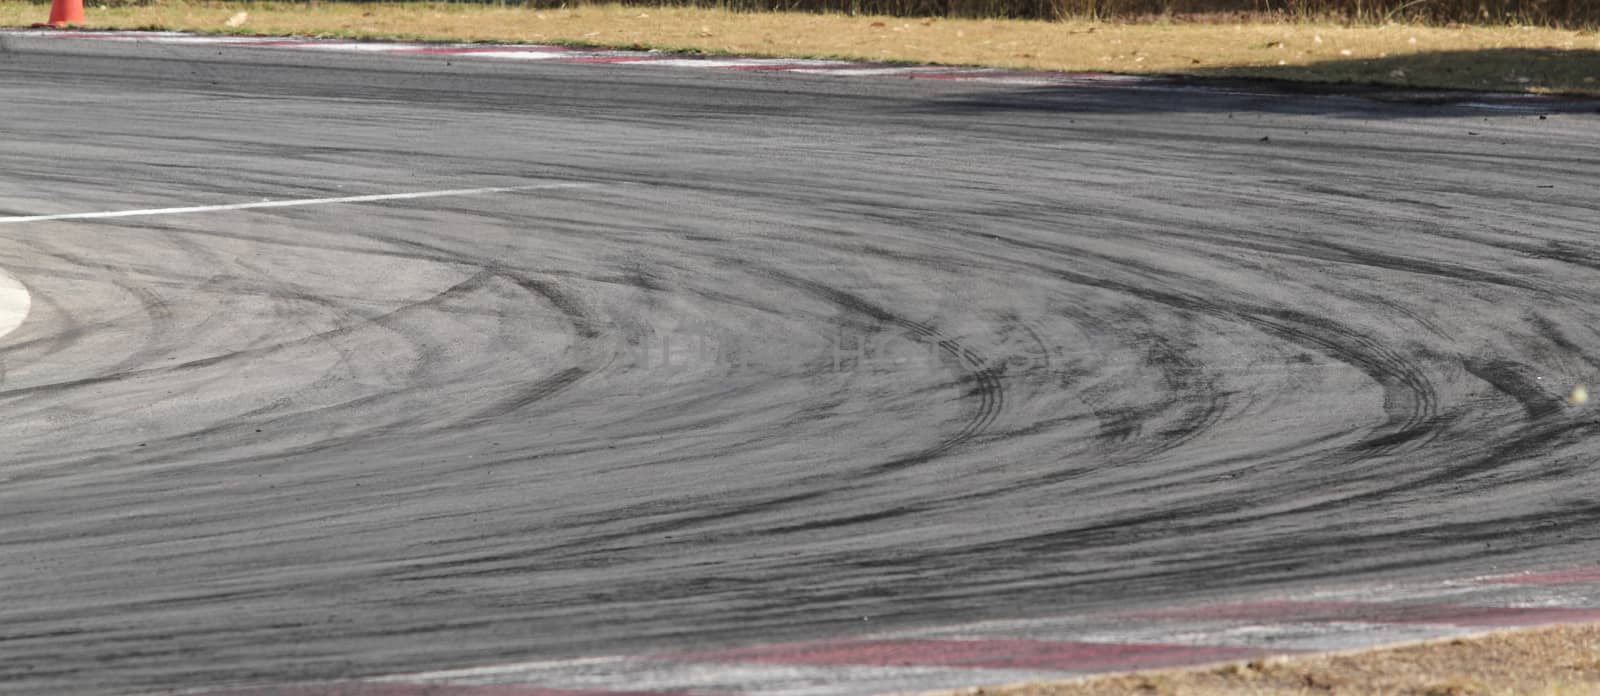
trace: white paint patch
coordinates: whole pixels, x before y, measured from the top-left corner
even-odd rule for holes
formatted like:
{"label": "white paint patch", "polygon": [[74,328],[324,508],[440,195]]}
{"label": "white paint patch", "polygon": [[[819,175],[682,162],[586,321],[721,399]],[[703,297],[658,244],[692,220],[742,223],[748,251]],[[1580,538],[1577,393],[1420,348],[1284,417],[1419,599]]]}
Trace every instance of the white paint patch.
{"label": "white paint patch", "polygon": [[90,32],[64,32],[60,30],[0,29],[0,33],[10,36],[79,39],[98,39],[125,40],[189,36],[180,32],[163,31],[141,32],[94,31]]}
{"label": "white paint patch", "polygon": [[986,83],[1019,86],[1051,86],[1065,84],[1063,80],[1059,80],[1044,78],[962,78],[965,79],[978,79]]}
{"label": "white paint patch", "polygon": [[643,65],[663,67],[712,68],[736,68],[759,67],[764,64],[760,62],[749,60],[688,59],[662,59],[645,57],[635,61],[620,61],[630,65]]}
{"label": "white paint patch", "polygon": [[29,314],[31,307],[31,296],[24,285],[6,272],[0,270],[0,337],[8,334],[20,326]]}
{"label": "white paint patch", "polygon": [[297,42],[291,43],[284,43],[273,47],[286,47],[307,50],[316,50],[346,52],[367,52],[384,53],[407,52],[417,51],[429,47],[418,44],[393,44],[362,42],[328,43],[316,42]]}
{"label": "white paint patch", "polygon": [[1535,104],[1496,103],[1469,102],[1462,104],[1462,106],[1475,109],[1489,111],[1517,113],[1536,113],[1546,110],[1543,106]]}
{"label": "white paint patch", "polygon": [[573,182],[521,186],[442,190],[418,192],[307,199],[299,199],[199,206],[25,216],[0,217],[0,224],[14,224],[51,221],[84,220],[190,214],[229,211],[407,200],[441,197],[475,196],[501,193],[570,188],[588,188],[590,184]]}
{"label": "white paint patch", "polygon": [[1076,673],[1064,671],[923,666],[831,665],[821,666],[750,663],[695,663],[640,659],[603,658],[528,663],[375,678],[369,682],[463,686],[511,685],[543,689],[744,694],[748,696],[838,696],[842,694],[916,693],[974,684],[1005,684],[1071,677]]}
{"label": "white paint patch", "polygon": [[[433,52],[429,55],[440,55],[465,58],[487,58],[517,60],[571,60],[575,54],[568,52],[562,52],[527,50],[506,50],[504,51],[463,51],[456,53],[440,51]],[[580,57],[587,56],[592,54],[580,54]]]}
{"label": "white paint patch", "polygon": [[86,37],[100,40],[134,42],[144,42],[181,45],[191,44],[200,45],[232,45],[236,44],[245,45],[260,43],[265,40],[254,37],[202,37],[182,35],[167,35],[152,37],[136,35],[121,34],[101,37]]}
{"label": "white paint patch", "polygon": [[836,62],[812,61],[776,59],[702,59],[642,58],[637,61],[622,61],[630,65],[645,65],[665,67],[706,68],[800,68],[814,66],[843,65],[848,64]]}
{"label": "white paint patch", "polygon": [[887,76],[933,72],[948,72],[948,69],[915,67],[900,67],[898,68],[851,68],[829,69],[815,69],[803,68],[790,71],[795,73],[842,76]]}
{"label": "white paint patch", "polygon": [[1381,644],[1414,641],[1474,632],[1482,628],[1423,624],[1387,624],[1355,622],[1150,621],[1092,622],[1080,619],[1064,618],[997,622],[977,630],[956,628],[918,630],[905,633],[906,638],[949,640],[1025,639],[1043,641],[1070,641],[1117,645],[1136,644],[1173,644],[1199,647],[1218,646],[1258,648],[1271,651],[1290,650],[1327,651]]}
{"label": "white paint patch", "polygon": [[1111,82],[1134,83],[1148,81],[1153,79],[1145,76],[1133,75],[1097,74],[1078,74],[1076,73],[1065,76],[1070,79],[1097,82]]}

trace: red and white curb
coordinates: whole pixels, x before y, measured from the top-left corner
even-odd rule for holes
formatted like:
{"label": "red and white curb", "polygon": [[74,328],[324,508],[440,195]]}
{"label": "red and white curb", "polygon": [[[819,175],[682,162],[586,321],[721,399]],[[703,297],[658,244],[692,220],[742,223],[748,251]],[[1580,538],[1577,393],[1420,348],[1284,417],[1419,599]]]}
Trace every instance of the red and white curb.
{"label": "red and white curb", "polygon": [[[1270,89],[1245,89],[1157,76],[923,65],[893,65],[855,61],[785,58],[731,57],[700,57],[656,51],[583,49],[565,46],[524,44],[461,44],[320,39],[281,37],[207,35],[153,31],[75,31],[0,28],[0,36],[7,36],[178,45],[188,45],[442,57],[469,60],[574,63],[722,71],[765,72],[845,78],[888,78],[935,80],[1031,87],[1071,86],[1136,87],[1148,90],[1200,90],[1257,96],[1280,94]],[[1561,98],[1534,94],[1412,92],[1395,88],[1387,96],[1431,100],[1445,99],[1460,107],[1514,114],[1542,113],[1569,101]],[[1312,95],[1290,93],[1290,99],[1315,99]]]}
{"label": "red and white curb", "polygon": [[[699,57],[656,51],[586,49],[553,45],[517,44],[459,44],[318,39],[278,37],[201,35],[178,32],[136,31],[76,31],[0,29],[0,36],[15,36],[159,44],[215,46],[441,57],[472,60],[600,64],[725,71],[762,72],[853,78],[886,78],[935,80],[1031,87],[1071,86],[1136,87],[1145,89],[1194,90],[1265,96],[1276,92],[1190,83],[1167,77],[1089,72],[1068,72],[926,65],[893,65],[855,61],[785,58],[729,57]],[[1457,106],[1488,111],[1517,114],[1543,113],[1564,102],[1561,98],[1530,94],[1500,93],[1458,93],[1452,99]],[[1441,93],[1394,90],[1390,96],[1440,99]],[[1316,97],[1295,93],[1292,98],[1311,99]]]}
{"label": "red and white curb", "polygon": [[266,686],[202,692],[214,696],[689,696],[693,695],[826,696],[909,693],[1078,677],[1115,672],[1200,665],[1277,655],[1333,652],[1525,627],[1600,622],[1600,567],[1565,571],[1492,576],[1445,582],[1371,585],[1211,604],[946,626],[804,642],[754,645],[715,650],[666,652],[507,664],[317,684]]}
{"label": "red and white curb", "polygon": [[656,51],[616,50],[594,50],[551,45],[506,44],[446,44],[236,36],[214,36],[169,32],[22,30],[4,30],[0,35],[178,45],[222,46],[398,55],[437,56],[506,61],[542,61],[568,63],[591,63],[693,69],[776,72],[843,77],[887,77],[988,82],[1018,85],[1109,84],[1135,85],[1162,82],[1157,78],[1099,73],[1073,73],[934,66],[900,66],[833,60],[734,57],[700,58]]}

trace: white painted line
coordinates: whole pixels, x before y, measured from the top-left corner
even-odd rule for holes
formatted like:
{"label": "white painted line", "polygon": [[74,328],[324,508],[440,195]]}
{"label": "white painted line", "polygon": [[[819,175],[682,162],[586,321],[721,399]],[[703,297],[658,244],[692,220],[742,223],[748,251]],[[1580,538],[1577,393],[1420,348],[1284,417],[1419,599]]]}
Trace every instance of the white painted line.
{"label": "white painted line", "polygon": [[25,286],[6,272],[0,270],[0,337],[8,334],[20,326],[27,317],[31,308],[31,297]]}
{"label": "white painted line", "polygon": [[187,214],[228,211],[374,202],[460,196],[474,196],[501,193],[568,188],[587,188],[590,184],[573,182],[521,186],[462,189],[310,199],[300,199],[185,207],[7,217],[0,217],[0,224],[8,224],[68,220],[85,220]]}
{"label": "white painted line", "polygon": [[1138,644],[1172,644],[1198,647],[1219,646],[1259,648],[1265,650],[1304,650],[1325,651],[1370,645],[1415,641],[1471,632],[1479,629],[1435,624],[1390,624],[1358,622],[1154,621],[1095,622],[1086,620],[1045,620],[1003,622],[978,630],[954,628],[917,630],[901,634],[910,639],[970,640],[1021,639],[1044,641],[1069,641],[1115,645]]}

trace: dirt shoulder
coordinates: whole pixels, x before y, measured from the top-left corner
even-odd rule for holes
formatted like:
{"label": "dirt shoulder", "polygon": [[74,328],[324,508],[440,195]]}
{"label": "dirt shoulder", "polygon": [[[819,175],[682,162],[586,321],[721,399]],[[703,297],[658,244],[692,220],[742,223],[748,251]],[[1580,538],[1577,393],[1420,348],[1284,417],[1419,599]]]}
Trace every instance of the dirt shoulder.
{"label": "dirt shoulder", "polygon": [[[1593,32],[1524,27],[1345,26],[1323,23],[1116,23],[933,19],[781,13],[736,13],[712,9],[628,7],[604,4],[557,11],[480,5],[327,3],[319,4],[157,2],[152,4],[88,8],[88,25],[95,28],[162,29],[220,33],[422,39],[445,41],[541,42],[763,56],[840,58],[1026,69],[1263,78],[1316,82],[1544,93],[1600,94],[1600,37]],[[43,19],[49,10],[42,4],[0,1],[0,25],[25,26]]]}
{"label": "dirt shoulder", "polygon": [[947,696],[1115,696],[1304,696],[1310,694],[1356,694],[1378,696],[1475,696],[1480,695],[1563,696],[1600,693],[1600,626],[1566,626],[1429,642],[1401,647],[1343,654],[1260,660],[1214,667],[1151,672],[1054,683],[1043,683],[947,692]]}

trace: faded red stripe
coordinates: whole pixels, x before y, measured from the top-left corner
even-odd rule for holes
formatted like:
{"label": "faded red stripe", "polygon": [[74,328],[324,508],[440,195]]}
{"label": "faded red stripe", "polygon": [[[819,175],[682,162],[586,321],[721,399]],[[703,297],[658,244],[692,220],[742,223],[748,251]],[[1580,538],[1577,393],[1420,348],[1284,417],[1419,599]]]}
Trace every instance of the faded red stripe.
{"label": "faded red stripe", "polygon": [[1240,620],[1274,623],[1305,622],[1345,622],[1391,624],[1438,624],[1468,626],[1523,626],[1600,621],[1600,609],[1550,607],[1542,608],[1479,607],[1437,604],[1406,605],[1402,604],[1339,602],[1290,602],[1284,601],[1231,604],[1136,613],[1130,617],[1161,620]]}
{"label": "faded red stripe", "polygon": [[1100,671],[1181,665],[1238,659],[1271,653],[1257,648],[1155,644],[1121,644],[1011,639],[983,640],[868,640],[811,642],[670,655],[666,659],[706,662],[749,662],[825,666],[856,665],[883,666],[933,666],[967,668],[1026,669],[1069,671]]}

